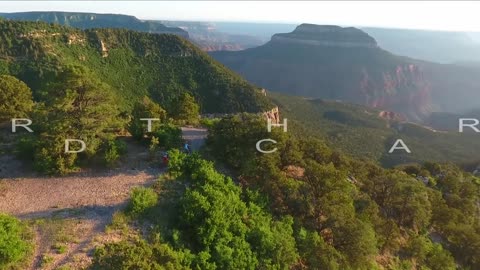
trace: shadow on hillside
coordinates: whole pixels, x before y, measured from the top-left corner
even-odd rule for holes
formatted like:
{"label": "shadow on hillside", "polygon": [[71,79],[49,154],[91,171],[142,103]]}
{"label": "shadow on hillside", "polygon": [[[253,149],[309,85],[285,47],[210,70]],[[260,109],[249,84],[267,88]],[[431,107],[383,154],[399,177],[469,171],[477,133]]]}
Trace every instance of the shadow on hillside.
{"label": "shadow on hillside", "polygon": [[[119,159],[116,165],[112,167],[106,167],[100,159],[93,160],[81,165],[81,171],[68,174],[60,177],[64,178],[75,177],[97,177],[114,176],[119,174],[130,175],[135,175],[142,171],[151,174],[161,173],[164,167],[161,161],[152,161],[149,154],[148,147],[136,141],[130,137],[121,137],[119,139],[126,143],[127,149],[127,153]],[[27,161],[21,160],[11,153],[0,153],[0,179],[34,178],[50,178],[34,171],[32,163]]]}
{"label": "shadow on hillside", "polygon": [[27,213],[16,215],[19,219],[32,219],[47,218],[60,219],[73,218],[91,220],[96,220],[105,218],[105,217],[113,215],[114,212],[126,206],[128,204],[125,202],[111,205],[91,205],[59,209],[53,208],[47,210],[39,211],[35,211]]}
{"label": "shadow on hillside", "polygon": [[135,176],[141,173],[145,173],[151,175],[155,178],[160,174],[164,173],[166,170],[165,166],[158,161],[158,165],[143,168],[139,168],[133,164],[127,168],[99,169],[86,169],[79,172],[71,173],[66,175],[58,176],[47,176],[39,174],[34,172],[29,169],[20,169],[9,171],[4,170],[0,171],[0,180],[18,180],[28,178],[35,178],[40,180],[45,179],[54,179],[85,178],[108,177],[113,177],[121,175],[131,176]]}

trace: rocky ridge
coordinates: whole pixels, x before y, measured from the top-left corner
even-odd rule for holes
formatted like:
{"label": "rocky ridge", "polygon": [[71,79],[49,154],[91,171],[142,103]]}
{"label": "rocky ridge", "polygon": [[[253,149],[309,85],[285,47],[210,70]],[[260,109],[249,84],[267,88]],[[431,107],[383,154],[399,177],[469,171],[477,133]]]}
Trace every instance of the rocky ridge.
{"label": "rocky ridge", "polygon": [[289,43],[322,46],[331,46],[351,48],[355,47],[376,48],[378,47],[375,39],[370,36],[361,30],[353,27],[343,27],[331,25],[300,24],[293,32],[276,34],[272,36],[271,42],[282,43]]}

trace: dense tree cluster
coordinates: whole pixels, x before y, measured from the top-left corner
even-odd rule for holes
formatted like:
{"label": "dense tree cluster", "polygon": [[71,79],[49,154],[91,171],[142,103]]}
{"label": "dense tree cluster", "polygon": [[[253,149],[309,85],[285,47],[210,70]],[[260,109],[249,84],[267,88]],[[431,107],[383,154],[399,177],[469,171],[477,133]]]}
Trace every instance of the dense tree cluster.
{"label": "dense tree cluster", "polygon": [[[341,269],[375,269],[382,266],[393,269],[409,269],[413,267],[424,269],[455,269],[456,263],[467,269],[477,269],[480,249],[478,204],[480,199],[480,191],[477,177],[461,171],[458,167],[446,164],[426,163],[422,165],[412,165],[386,170],[373,163],[350,158],[332,150],[320,141],[310,138],[296,138],[275,130],[271,133],[267,133],[264,122],[260,117],[246,115],[239,115],[221,121],[210,130],[209,145],[215,155],[235,169],[242,184],[268,195],[271,210],[276,217],[293,216],[296,225],[311,232],[302,234],[304,238],[311,234],[326,243],[321,245],[331,251],[318,254],[316,259],[308,256],[316,256],[312,250],[305,251],[306,257],[302,258],[303,264],[312,269],[319,269],[320,262],[336,265]],[[255,150],[255,141],[270,137],[276,140],[278,151],[273,154],[263,155]],[[335,269],[333,265],[324,269]]]}
{"label": "dense tree cluster", "polygon": [[155,120],[150,120],[150,130],[154,131],[159,129],[162,123],[166,121],[166,111],[158,104],[154,102],[149,98],[145,96],[142,100],[135,103],[132,113],[132,118],[128,128],[129,131],[132,136],[137,139],[142,139],[145,135],[148,128],[149,121],[144,119],[157,119]]}
{"label": "dense tree cluster", "polygon": [[200,109],[193,96],[187,93],[183,93],[178,99],[175,103],[175,107],[171,113],[172,117],[176,119],[182,123],[191,124],[198,124],[200,117]]}
{"label": "dense tree cluster", "polygon": [[[408,163],[422,163],[428,161],[442,162],[469,163],[478,160],[478,152],[480,148],[480,141],[477,133],[472,132],[458,133],[458,117],[443,120],[453,126],[453,131],[447,132],[437,132],[418,124],[400,122],[395,120],[388,120],[378,116],[380,111],[352,104],[323,100],[311,100],[300,97],[282,95],[275,93],[268,94],[278,106],[283,117],[287,118],[289,122],[289,132],[301,136],[309,136],[322,139],[332,148],[340,150],[358,158],[367,158],[378,161],[385,167],[392,167],[396,165]],[[402,139],[411,151],[410,155],[404,151],[388,152],[398,139]]]}
{"label": "dense tree cluster", "polygon": [[431,163],[420,165],[409,165],[387,170],[367,161],[357,161],[334,151],[318,140],[302,140],[274,130],[269,136],[278,142],[276,154],[263,155],[246,146],[267,135],[263,118],[245,114],[224,119],[214,124],[210,132],[209,147],[214,155],[235,170],[238,183],[216,171],[212,162],[206,161],[195,155],[185,155],[175,150],[170,153],[169,175],[176,180],[162,180],[155,190],[160,193],[160,200],[154,205],[157,197],[150,191],[131,197],[139,205],[147,205],[138,214],[156,225],[151,238],[130,240],[108,245],[97,250],[94,262],[95,269],[174,269],[422,269],[438,270],[445,269],[478,269],[479,219],[478,212],[479,188],[473,176],[452,165]]}
{"label": "dense tree cluster", "polygon": [[[0,101],[1,122],[6,121],[13,117],[27,116],[34,121],[34,133],[19,139],[18,152],[31,161],[36,169],[46,174],[61,174],[74,171],[80,166],[101,159],[106,165],[114,165],[125,150],[125,146],[114,137],[124,133],[125,126],[135,138],[147,138],[153,153],[159,148],[181,147],[181,131],[175,126],[181,124],[198,124],[200,113],[229,113],[243,111],[258,112],[271,108],[271,102],[256,88],[215,61],[188,41],[175,35],[157,35],[121,29],[97,29],[83,30],[46,23],[2,20],[0,24]],[[64,152],[65,139],[79,139],[85,141],[87,148],[85,152],[78,154]],[[147,123],[139,119],[153,117],[160,118],[159,122],[153,122],[152,132],[143,134]],[[72,150],[78,150],[81,145],[72,142]]]}
{"label": "dense tree cluster", "polygon": [[34,104],[32,98],[32,92],[30,88],[23,82],[12,76],[6,75],[0,75],[0,123],[5,121],[9,121],[13,118],[22,118],[26,117],[28,113],[32,110]]}
{"label": "dense tree cluster", "polygon": [[174,121],[170,118],[167,119],[168,113],[158,104],[153,101],[148,97],[144,97],[143,100],[139,101],[134,105],[128,129],[134,138],[141,141],[150,143],[149,147],[153,155],[159,148],[163,148],[167,150],[173,148],[179,148],[183,141],[180,128],[173,123]]}
{"label": "dense tree cluster", "polygon": [[[208,152],[233,176],[228,177],[216,170],[213,162],[174,150],[170,151],[169,174],[153,188],[138,188],[133,191],[127,211],[131,218],[153,225],[148,237],[127,238],[97,249],[92,268],[97,269],[328,269],[336,270],[407,269],[435,270],[446,269],[480,269],[480,179],[450,164],[422,163],[386,169],[369,160],[347,156],[331,147],[338,144],[340,149],[391,165],[406,161],[419,161],[431,156],[457,155],[457,149],[430,150],[409,160],[397,155],[391,161],[381,154],[391,139],[400,134],[408,137],[407,142],[425,148],[461,139],[454,136],[441,134],[424,144],[429,131],[413,125],[385,128],[386,122],[361,107],[277,96],[282,109],[298,120],[290,122],[294,132],[286,134],[279,128],[267,133],[263,117],[251,114],[240,114],[209,122]],[[124,30],[79,30],[40,23],[0,21],[0,101],[15,101],[0,103],[0,122],[12,117],[32,118],[34,134],[24,133],[18,143],[18,154],[31,160],[35,168],[47,174],[64,174],[100,158],[108,165],[113,165],[126,150],[125,144],[115,138],[120,134],[126,134],[125,128],[137,139],[150,145],[151,153],[179,147],[183,141],[177,123],[197,124],[200,112],[257,112],[270,108],[270,102],[255,88],[205,55],[188,42],[172,35],[152,35]],[[0,268],[21,261],[29,251],[21,222],[7,216],[0,216]],[[277,151],[267,156],[254,149],[257,141],[267,138],[275,139]],[[65,139],[80,139],[87,144],[83,153],[64,153]],[[464,158],[476,154],[463,143],[460,147]],[[146,133],[148,123],[141,118],[159,118]],[[358,139],[368,140],[369,145],[363,145]],[[320,136],[305,136],[319,131]]]}
{"label": "dense tree cluster", "polygon": [[83,30],[39,22],[0,21],[0,74],[12,75],[24,81],[33,91],[35,98],[47,83],[55,79],[56,74],[66,66],[72,65],[81,66],[91,71],[99,80],[110,86],[119,99],[118,104],[122,111],[129,111],[135,102],[147,95],[168,111],[173,112],[178,99],[182,98],[184,93],[191,93],[203,113],[228,113],[244,111],[257,112],[270,109],[271,103],[259,90],[234,73],[215,61],[205,53],[186,40],[177,36],[165,34],[161,35],[137,32],[123,29],[97,29]]}
{"label": "dense tree cluster", "polygon": [[[24,137],[19,144],[20,155],[32,159],[35,169],[48,174],[61,174],[69,172],[75,169],[81,157],[87,159],[100,152],[102,146],[106,146],[105,153],[109,162],[113,162],[116,155],[110,151],[118,151],[118,145],[107,142],[114,140],[116,134],[123,125],[115,99],[110,88],[103,83],[97,80],[86,70],[76,67],[72,67],[59,74],[57,81],[48,85],[45,91],[40,93],[44,97],[42,103],[38,104],[31,118],[34,124],[32,128],[34,132]],[[65,152],[65,139],[83,140],[86,146],[85,151],[80,154]],[[81,146],[72,144],[72,150],[76,150]]]}
{"label": "dense tree cluster", "polygon": [[[94,268],[103,269],[166,269],[287,269],[298,262],[299,256],[295,242],[292,217],[285,216],[280,219],[275,218],[264,208],[263,197],[251,190],[243,190],[234,183],[232,179],[221,174],[214,169],[213,163],[203,160],[197,155],[186,155],[175,150],[170,153],[171,157],[169,168],[170,174],[175,177],[178,184],[189,187],[170,198],[168,204],[143,209],[150,212],[150,219],[161,228],[160,224],[169,224],[159,231],[153,231],[156,235],[148,246],[144,239],[107,245],[97,250],[94,262]],[[145,195],[152,192],[143,191],[141,196],[133,193],[131,205],[144,205],[152,195]],[[171,211],[167,218],[158,218],[166,211]],[[166,184],[163,188],[169,190]],[[162,239],[157,238],[162,235]]]}

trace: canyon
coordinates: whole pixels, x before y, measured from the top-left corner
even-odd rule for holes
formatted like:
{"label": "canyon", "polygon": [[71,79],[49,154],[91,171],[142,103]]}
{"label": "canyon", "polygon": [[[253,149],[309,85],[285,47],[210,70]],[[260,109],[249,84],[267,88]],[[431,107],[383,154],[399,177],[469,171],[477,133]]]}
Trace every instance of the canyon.
{"label": "canyon", "polygon": [[312,98],[319,98],[349,102],[397,113],[403,118],[420,123],[428,119],[431,113],[440,111],[449,112],[463,112],[476,108],[475,101],[480,95],[476,90],[480,85],[480,79],[476,75],[479,68],[454,65],[444,65],[395,55],[379,47],[375,39],[360,29],[327,25],[302,24],[290,33],[275,34],[266,45],[235,52],[214,52],[210,53],[215,59],[236,71],[252,83],[272,91]]}

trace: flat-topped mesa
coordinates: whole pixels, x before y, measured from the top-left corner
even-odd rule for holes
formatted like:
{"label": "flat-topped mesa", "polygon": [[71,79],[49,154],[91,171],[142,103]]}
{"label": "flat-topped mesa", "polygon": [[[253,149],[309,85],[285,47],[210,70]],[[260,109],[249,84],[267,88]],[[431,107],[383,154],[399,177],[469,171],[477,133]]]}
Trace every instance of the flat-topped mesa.
{"label": "flat-topped mesa", "polygon": [[188,32],[178,27],[168,27],[157,21],[141,20],[131,15],[113,14],[88,13],[78,12],[62,12],[50,11],[46,12],[40,11],[34,11],[32,12],[4,13],[0,13],[0,17],[11,20],[22,21],[41,21],[74,27],[83,29],[102,28],[123,28],[136,31],[160,34],[174,34],[187,39],[189,38]]}
{"label": "flat-topped mesa", "polygon": [[331,25],[300,24],[292,33],[283,33],[272,36],[271,42],[276,43],[283,43],[302,44],[322,46],[351,47],[356,47],[377,48],[378,46],[374,38],[361,30],[353,27],[343,27]]}

